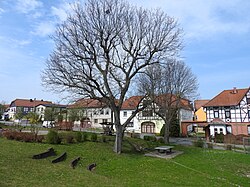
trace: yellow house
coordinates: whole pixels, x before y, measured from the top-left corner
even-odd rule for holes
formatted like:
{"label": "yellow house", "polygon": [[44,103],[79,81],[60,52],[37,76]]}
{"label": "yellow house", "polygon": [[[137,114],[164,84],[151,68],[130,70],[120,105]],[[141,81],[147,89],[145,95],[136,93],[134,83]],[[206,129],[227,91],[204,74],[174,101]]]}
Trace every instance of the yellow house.
{"label": "yellow house", "polygon": [[203,106],[207,103],[208,103],[209,100],[196,100],[195,102],[194,100],[195,114],[195,121],[204,121],[208,120],[206,118],[206,114],[203,109]]}

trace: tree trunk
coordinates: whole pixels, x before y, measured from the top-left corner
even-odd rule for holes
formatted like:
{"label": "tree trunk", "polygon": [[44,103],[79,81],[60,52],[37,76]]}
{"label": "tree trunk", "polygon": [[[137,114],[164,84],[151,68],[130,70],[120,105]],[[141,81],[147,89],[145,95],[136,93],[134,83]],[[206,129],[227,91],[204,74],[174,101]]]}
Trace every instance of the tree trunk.
{"label": "tree trunk", "polygon": [[117,125],[116,126],[116,136],[114,148],[114,152],[118,154],[121,154],[122,150],[123,133],[123,130],[121,124]]}
{"label": "tree trunk", "polygon": [[170,124],[171,120],[167,119],[169,120],[165,120],[165,129],[164,138],[164,142],[167,144],[169,144],[170,128]]}
{"label": "tree trunk", "polygon": [[114,147],[114,149],[113,149],[115,153],[120,154],[121,154],[122,150],[123,133],[123,127],[120,122],[120,110],[112,110],[114,111],[113,115],[114,113],[114,123],[116,130],[116,137]]}

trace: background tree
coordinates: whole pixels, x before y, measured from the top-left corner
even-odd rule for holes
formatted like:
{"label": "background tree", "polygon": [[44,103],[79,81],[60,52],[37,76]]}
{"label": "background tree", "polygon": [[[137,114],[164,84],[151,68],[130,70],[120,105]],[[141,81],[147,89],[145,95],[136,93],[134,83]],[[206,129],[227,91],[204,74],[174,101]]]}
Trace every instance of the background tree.
{"label": "background tree", "polygon": [[35,138],[36,137],[39,131],[39,123],[41,123],[40,117],[37,113],[33,112],[29,112],[27,115],[27,117],[31,126],[31,132],[35,134]]}
{"label": "background tree", "polygon": [[165,124],[164,135],[164,139],[165,143],[169,143],[169,141],[171,122],[176,118],[176,114],[179,118],[179,109],[190,104],[187,99],[191,100],[198,95],[197,94],[198,85],[196,76],[192,72],[190,68],[186,66],[184,62],[173,59],[168,59],[167,63],[163,65],[157,64],[152,67],[148,67],[145,73],[140,75],[138,79],[139,84],[138,87],[140,93],[144,94],[146,93],[153,102],[155,102],[157,107],[154,107],[156,105],[152,105],[154,108],[154,112],[161,118],[163,119]]}
{"label": "background tree", "polygon": [[144,71],[146,67],[157,63],[161,63],[169,57],[177,55],[182,47],[181,36],[181,31],[178,27],[176,20],[160,10],[149,10],[135,7],[122,0],[87,0],[84,6],[77,4],[74,5],[71,14],[63,24],[59,25],[53,38],[55,42],[55,48],[46,63],[47,66],[43,73],[42,80],[44,85],[60,92],[67,91],[72,96],[82,97],[96,99],[106,104],[113,112],[116,131],[116,137],[114,149],[115,153],[121,153],[123,134],[127,126],[131,120],[142,108],[138,107],[132,115],[127,120],[123,125],[120,121],[120,111],[125,98],[129,89],[137,74]]}
{"label": "background tree", "polygon": [[52,125],[56,119],[58,114],[58,113],[55,109],[54,107],[49,107],[51,108],[46,108],[44,112],[44,121],[47,121],[47,128],[48,126],[48,120],[50,123],[51,128],[52,126]]}

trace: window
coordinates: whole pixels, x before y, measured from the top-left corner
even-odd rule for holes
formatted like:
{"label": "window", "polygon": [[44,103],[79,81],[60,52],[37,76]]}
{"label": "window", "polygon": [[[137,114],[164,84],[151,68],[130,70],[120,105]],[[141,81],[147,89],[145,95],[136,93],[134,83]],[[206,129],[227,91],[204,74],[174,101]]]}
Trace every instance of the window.
{"label": "window", "polygon": [[23,109],[26,114],[29,110],[29,108],[25,107],[23,108],[25,109]]}
{"label": "window", "polygon": [[228,118],[231,119],[231,113],[229,108],[225,109],[225,118],[228,119]]}
{"label": "window", "polygon": [[103,115],[104,114],[104,110],[100,110],[100,115]]}
{"label": "window", "polygon": [[109,109],[106,109],[106,110],[105,114],[108,115],[109,115]]}
{"label": "window", "polygon": [[214,110],[214,118],[219,118],[219,111],[218,110]]}
{"label": "window", "polygon": [[248,110],[248,119],[250,119],[250,110]]}
{"label": "window", "polygon": [[102,119],[103,124],[104,123],[107,123],[109,121],[106,119]]}
{"label": "window", "polygon": [[248,135],[250,135],[250,125],[247,126],[248,131]]}
{"label": "window", "polygon": [[250,97],[245,99],[247,100],[247,104],[250,104]]}
{"label": "window", "polygon": [[219,130],[219,134],[222,133],[223,133],[223,128],[220,128]]}
{"label": "window", "polygon": [[98,119],[94,119],[94,123],[98,123]]}
{"label": "window", "polygon": [[218,133],[218,129],[216,128],[214,128],[214,134],[217,134]]}
{"label": "window", "polygon": [[142,133],[154,133],[155,129],[155,124],[151,122],[144,122],[143,124],[142,122],[142,128],[141,126],[142,130],[141,128]]}
{"label": "window", "polygon": [[131,122],[126,126],[129,127],[134,127],[133,122]]}
{"label": "window", "polygon": [[127,111],[124,111],[123,113],[123,117],[127,117]]}
{"label": "window", "polygon": [[232,126],[230,125],[231,126],[227,126],[227,132],[228,134],[232,134]]}

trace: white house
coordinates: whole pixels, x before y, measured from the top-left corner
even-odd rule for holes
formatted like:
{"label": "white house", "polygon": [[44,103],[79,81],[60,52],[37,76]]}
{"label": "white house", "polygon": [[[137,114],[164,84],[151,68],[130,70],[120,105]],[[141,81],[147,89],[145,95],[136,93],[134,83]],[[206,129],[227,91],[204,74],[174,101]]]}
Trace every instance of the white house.
{"label": "white house", "polygon": [[214,136],[215,133],[220,134],[232,134],[237,135],[239,134],[250,135],[250,89],[248,88],[242,89],[238,89],[234,88],[230,90],[225,90],[223,91],[208,102],[204,106],[209,129],[210,131],[210,135]]}

